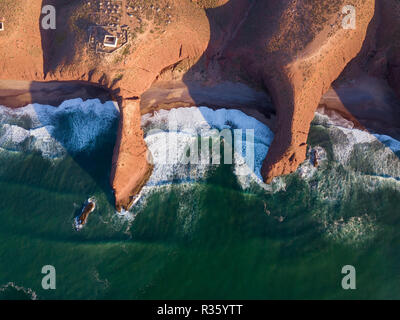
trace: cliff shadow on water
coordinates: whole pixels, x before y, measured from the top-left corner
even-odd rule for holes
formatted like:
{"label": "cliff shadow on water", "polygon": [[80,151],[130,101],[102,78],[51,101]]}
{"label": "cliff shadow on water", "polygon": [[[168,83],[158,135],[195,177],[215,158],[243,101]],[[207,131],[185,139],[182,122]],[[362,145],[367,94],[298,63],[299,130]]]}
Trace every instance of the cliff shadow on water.
{"label": "cliff shadow on water", "polygon": [[[62,161],[70,161],[66,158],[71,159],[84,173],[88,175],[105,194],[109,203],[113,205],[114,199],[109,184],[109,176],[111,169],[111,161],[118,124],[119,113],[114,104],[109,101],[113,100],[109,91],[99,85],[78,81],[54,81],[50,82],[31,82],[30,87],[31,101],[23,104],[32,103],[32,110],[27,112],[32,118],[34,122],[39,122],[35,125],[47,132],[38,136],[41,146],[42,154],[48,151],[50,158],[57,158],[61,155]],[[75,177],[77,181],[83,177]],[[91,197],[91,193],[84,196]],[[74,176],[69,178],[74,181]]]}

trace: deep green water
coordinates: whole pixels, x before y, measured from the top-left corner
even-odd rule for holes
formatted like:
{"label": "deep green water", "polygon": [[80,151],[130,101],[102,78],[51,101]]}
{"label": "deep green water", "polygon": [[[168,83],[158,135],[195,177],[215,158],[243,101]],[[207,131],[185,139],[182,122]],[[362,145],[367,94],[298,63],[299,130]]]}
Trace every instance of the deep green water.
{"label": "deep green water", "polygon": [[[210,174],[206,182],[189,185],[176,185],[153,192],[137,210],[138,215],[132,223],[115,215],[109,177],[114,134],[99,138],[95,152],[77,154],[54,162],[44,159],[38,154],[2,154],[0,160],[0,287],[10,282],[35,292],[39,299],[306,299],[341,299],[400,298],[400,193],[389,187],[383,186],[372,191],[353,180],[344,168],[336,167],[335,172],[343,175],[342,183],[348,183],[348,192],[340,202],[331,203],[324,201],[313,187],[319,178],[313,183],[303,181],[295,174],[286,178],[287,189],[273,193],[257,188],[242,192],[230,165],[221,165]],[[321,227],[321,216],[327,217],[328,225],[333,218],[362,217],[367,212],[373,217],[374,234],[362,241],[355,242],[329,237],[325,228]],[[90,196],[97,198],[97,208],[82,231],[76,232],[73,228],[73,219],[80,211],[82,204]],[[357,289],[345,291],[341,286],[341,267],[349,264],[355,266],[357,273]],[[55,266],[57,273],[57,290],[43,290],[41,268],[49,264]],[[9,287],[0,292],[1,299],[18,299],[31,296]],[[314,134],[323,145],[324,134]],[[267,215],[264,210],[264,202],[271,214]],[[337,187],[333,181],[330,188]]]}

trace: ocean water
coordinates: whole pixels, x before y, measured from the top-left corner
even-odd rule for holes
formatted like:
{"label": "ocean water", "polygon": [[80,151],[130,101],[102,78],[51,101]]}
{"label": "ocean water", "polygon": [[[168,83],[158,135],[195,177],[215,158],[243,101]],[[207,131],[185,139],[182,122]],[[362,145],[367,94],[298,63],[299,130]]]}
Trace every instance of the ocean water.
{"label": "ocean water", "polygon": [[[354,129],[343,119],[316,114],[308,141],[320,154],[320,166],[314,169],[308,158],[292,175],[275,179],[271,185],[262,184],[259,169],[274,135],[267,127],[237,110],[212,110],[207,107],[176,109],[143,116],[145,138],[155,162],[155,169],[136,206],[123,216],[116,214],[109,182],[111,160],[119,114],[115,103],[76,99],[65,102],[57,108],[35,104],[13,111],[0,107],[0,250],[0,299],[308,299],[342,299],[399,298],[400,238],[400,143],[388,136],[375,135]],[[185,146],[205,136],[212,136],[212,129],[243,130],[254,129],[254,139],[248,144],[243,140],[233,164],[215,164],[183,165],[178,161],[186,151]],[[73,227],[73,220],[80,212],[85,199],[94,196],[98,207],[89,217],[87,225],[78,233]],[[344,265],[353,265],[357,272],[357,290],[343,290],[341,269]],[[42,277],[41,270],[44,265],[54,265],[57,275],[56,290],[44,290],[41,285]],[[249,169],[244,159],[247,149],[254,149],[254,167]],[[161,160],[174,146],[176,152],[168,166]],[[226,141],[221,146],[228,148]]]}

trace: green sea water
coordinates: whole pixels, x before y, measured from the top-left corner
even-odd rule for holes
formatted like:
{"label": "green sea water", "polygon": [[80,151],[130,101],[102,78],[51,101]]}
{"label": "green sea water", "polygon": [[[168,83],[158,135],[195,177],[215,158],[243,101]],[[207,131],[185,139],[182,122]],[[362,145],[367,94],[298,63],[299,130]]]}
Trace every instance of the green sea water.
{"label": "green sea water", "polygon": [[[33,291],[39,299],[282,299],[387,299],[400,298],[400,193],[388,183],[372,189],[364,186],[353,172],[329,159],[312,181],[306,181],[295,174],[282,179],[286,187],[271,192],[255,186],[245,191],[241,189],[231,165],[222,165],[210,171],[205,181],[157,188],[147,195],[143,204],[134,209],[135,219],[117,216],[113,206],[113,195],[109,186],[109,177],[115,133],[115,126],[107,134],[98,138],[95,150],[67,156],[59,160],[49,160],[36,153],[19,153],[1,152],[0,164],[0,299],[31,299]],[[80,211],[85,200],[92,195],[96,198],[97,207],[82,230],[78,232],[73,229],[73,219]],[[357,290],[343,290],[341,269],[344,265],[353,265],[357,272]],[[53,265],[56,269],[56,290],[44,290],[41,285],[42,277],[41,270],[44,265]],[[315,125],[310,134],[310,143],[322,145],[329,151],[331,144],[324,130]],[[337,189],[345,185],[346,190],[340,201],[328,201],[321,196],[321,190]],[[346,223],[336,227],[341,218]],[[361,161],[356,161],[357,166],[362,166]]]}

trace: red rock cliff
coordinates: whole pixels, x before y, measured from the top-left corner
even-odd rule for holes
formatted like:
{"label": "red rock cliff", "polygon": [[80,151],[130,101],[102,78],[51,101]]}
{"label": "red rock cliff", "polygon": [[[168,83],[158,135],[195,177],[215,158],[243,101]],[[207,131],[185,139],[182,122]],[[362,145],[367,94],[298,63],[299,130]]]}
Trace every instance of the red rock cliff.
{"label": "red rock cliff", "polygon": [[[0,5],[0,19],[4,18],[6,30],[0,33],[0,79],[51,81],[56,80],[80,80],[101,85],[109,89],[120,104],[121,117],[113,161],[111,181],[115,194],[117,208],[126,207],[148,178],[151,170],[140,124],[140,97],[165,70],[174,70],[178,64],[186,64],[186,79],[208,83],[225,80],[243,81],[259,87],[266,87],[273,99],[277,115],[276,135],[262,169],[263,178],[268,182],[274,177],[294,171],[305,158],[306,144],[310,123],[322,96],[351,60],[356,57],[363,45],[369,25],[375,14],[375,0],[334,0],[330,1],[310,0],[267,0],[261,1],[239,0],[198,1],[182,0],[123,0],[120,25],[125,24],[130,27],[129,45],[109,55],[100,54],[88,49],[88,27],[97,24],[97,19],[87,1],[31,0],[28,5],[23,0],[4,0]],[[40,29],[41,7],[46,4],[51,4],[57,7],[57,30]],[[342,8],[349,3],[356,9],[356,29],[344,29]],[[394,88],[399,87],[398,70],[399,63],[397,54],[392,52],[396,57],[390,58],[389,80]],[[135,17],[130,17],[126,11],[129,6],[135,6]]]}

